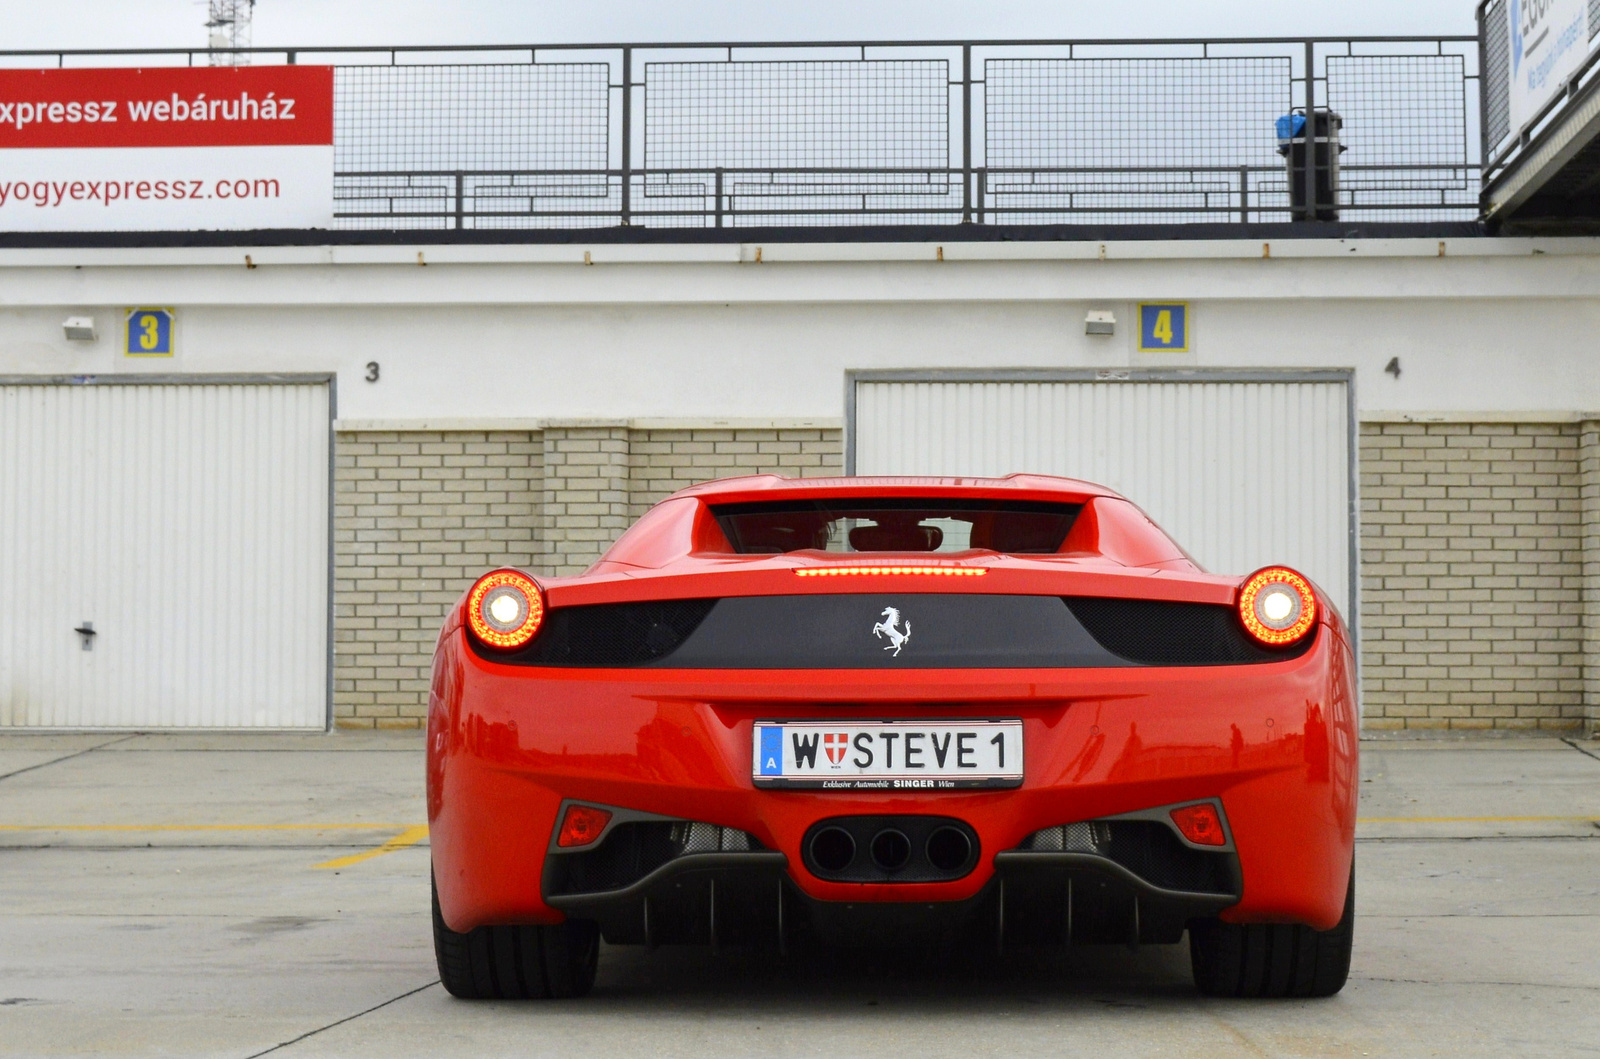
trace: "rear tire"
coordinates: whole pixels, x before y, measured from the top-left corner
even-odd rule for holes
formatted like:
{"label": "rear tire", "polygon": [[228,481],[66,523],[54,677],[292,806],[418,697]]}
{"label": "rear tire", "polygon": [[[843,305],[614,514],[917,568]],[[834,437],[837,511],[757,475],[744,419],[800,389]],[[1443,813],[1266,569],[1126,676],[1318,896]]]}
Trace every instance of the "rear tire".
{"label": "rear tire", "polygon": [[598,927],[592,922],[570,921],[551,926],[483,926],[461,934],[450,929],[443,921],[435,884],[431,898],[434,945],[441,982],[451,995],[465,999],[529,999],[581,997],[590,991],[596,975],[599,944]]}
{"label": "rear tire", "polygon": [[1348,976],[1353,940],[1355,875],[1353,864],[1342,918],[1332,930],[1318,931],[1306,926],[1270,924],[1228,924],[1215,919],[1193,924],[1190,930],[1191,963],[1196,987],[1207,996],[1268,998],[1333,996],[1343,988]]}

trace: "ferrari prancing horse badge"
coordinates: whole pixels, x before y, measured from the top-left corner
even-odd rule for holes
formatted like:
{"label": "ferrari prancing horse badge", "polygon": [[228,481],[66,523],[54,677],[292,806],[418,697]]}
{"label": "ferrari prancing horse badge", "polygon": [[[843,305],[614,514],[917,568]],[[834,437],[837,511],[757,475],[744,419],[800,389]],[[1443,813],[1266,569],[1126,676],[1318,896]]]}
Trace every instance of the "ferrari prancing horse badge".
{"label": "ferrari prancing horse badge", "polygon": [[874,636],[880,639],[886,637],[890,641],[883,650],[892,650],[896,658],[911,636],[911,625],[909,619],[905,620],[903,632],[899,627],[902,619],[900,612],[894,607],[886,607],[882,613],[882,619],[871,628]]}

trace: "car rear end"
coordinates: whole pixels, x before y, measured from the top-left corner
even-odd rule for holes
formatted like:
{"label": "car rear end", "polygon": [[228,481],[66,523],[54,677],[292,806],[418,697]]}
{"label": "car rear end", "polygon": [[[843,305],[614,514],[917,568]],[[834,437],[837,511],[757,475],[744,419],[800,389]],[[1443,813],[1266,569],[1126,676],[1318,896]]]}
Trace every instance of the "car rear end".
{"label": "car rear end", "polygon": [[[447,931],[589,922],[612,944],[755,943],[784,947],[800,930],[842,943],[899,937],[917,929],[964,930],[999,944],[1177,941],[1194,924],[1282,924],[1328,932],[1344,918],[1353,848],[1355,753],[1350,651],[1339,616],[1292,570],[1249,580],[1205,576],[1123,499],[1050,484],[1012,493],[912,483],[829,500],[814,520],[815,496],[710,493],[663,503],[584,578],[538,582],[485,578],[451,615],[439,642],[429,720],[429,807],[439,908]],[[848,546],[811,530],[824,521],[837,538],[845,511]],[[527,598],[492,611],[509,583]],[[512,639],[537,610],[536,632],[520,644]]]}

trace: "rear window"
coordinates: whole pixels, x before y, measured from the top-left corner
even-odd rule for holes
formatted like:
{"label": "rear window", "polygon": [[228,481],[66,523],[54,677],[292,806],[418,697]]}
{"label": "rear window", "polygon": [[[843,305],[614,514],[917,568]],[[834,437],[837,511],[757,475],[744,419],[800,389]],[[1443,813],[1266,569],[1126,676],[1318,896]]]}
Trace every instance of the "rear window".
{"label": "rear window", "polygon": [[1011,554],[1046,554],[1058,552],[1083,505],[1078,504],[978,499],[885,498],[881,499],[825,499],[719,505],[710,509],[736,552],[743,554],[774,554],[810,549],[844,553],[893,552],[947,553],[981,548]]}

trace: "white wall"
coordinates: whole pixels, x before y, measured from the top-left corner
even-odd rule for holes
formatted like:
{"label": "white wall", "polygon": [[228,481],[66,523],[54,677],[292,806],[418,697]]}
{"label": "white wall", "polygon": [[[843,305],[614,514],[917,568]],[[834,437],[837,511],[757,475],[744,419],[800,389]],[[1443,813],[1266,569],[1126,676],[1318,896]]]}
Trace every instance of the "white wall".
{"label": "white wall", "polygon": [[[1562,413],[1600,409],[1600,241],[1483,239],[1276,244],[1230,243],[1137,243],[1099,244],[970,244],[942,248],[888,244],[765,247],[735,246],[458,247],[412,248],[276,248],[245,250],[0,250],[0,375],[37,373],[338,371],[340,419],[521,418],[839,417],[842,413],[846,369],[954,367],[1294,366],[1355,367],[1361,414]],[[1191,301],[1194,352],[1188,356],[1133,353],[1133,305],[1138,299]],[[131,360],[116,353],[123,308],[139,304],[178,309],[176,357]],[[98,318],[102,338],[91,346],[62,339],[60,320],[87,312]],[[1110,339],[1083,335],[1083,316],[1090,307],[1115,310],[1120,334]],[[379,383],[363,382],[369,360],[381,364]],[[1398,381],[1382,371],[1395,355],[1402,361]]]}

